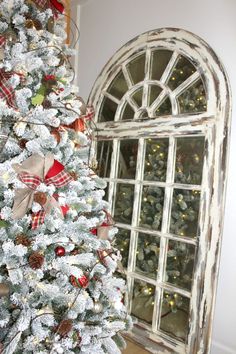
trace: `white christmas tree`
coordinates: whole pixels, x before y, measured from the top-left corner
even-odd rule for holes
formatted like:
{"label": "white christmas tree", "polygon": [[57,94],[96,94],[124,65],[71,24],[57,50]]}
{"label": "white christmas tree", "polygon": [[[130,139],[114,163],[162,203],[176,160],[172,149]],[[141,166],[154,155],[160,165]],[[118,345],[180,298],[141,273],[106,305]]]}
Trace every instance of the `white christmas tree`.
{"label": "white christmas tree", "polygon": [[92,169],[91,130],[88,126],[93,114],[91,107],[86,107],[77,94],[77,88],[72,85],[73,74],[68,58],[74,53],[64,44],[66,37],[62,3],[55,0],[1,0],[0,5],[0,193],[0,353],[6,354],[89,353],[93,354],[118,353],[125,344],[120,333],[130,328],[131,320],[123,303],[124,281],[114,275],[120,256],[111,244],[117,230],[113,227],[107,203],[103,201],[105,182],[97,177]]}

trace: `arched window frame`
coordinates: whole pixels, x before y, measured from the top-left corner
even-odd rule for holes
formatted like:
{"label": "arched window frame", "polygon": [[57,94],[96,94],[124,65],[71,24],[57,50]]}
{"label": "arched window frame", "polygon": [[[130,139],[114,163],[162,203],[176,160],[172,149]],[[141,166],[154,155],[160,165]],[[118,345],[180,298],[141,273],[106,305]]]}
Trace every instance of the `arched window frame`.
{"label": "arched window frame", "polygon": [[[152,351],[157,347],[151,343],[154,341],[160,345],[159,351],[172,350],[177,353],[186,353],[191,354],[209,353],[211,338],[213,313],[215,300],[223,224],[225,197],[229,134],[230,130],[231,98],[228,80],[224,68],[213,50],[202,39],[191,33],[183,30],[170,28],[165,28],[147,32],[135,38],[120,49],[116,53],[106,65],[93,86],[88,103],[94,105],[96,113],[97,134],[98,140],[108,140],[115,139],[114,146],[114,151],[118,150],[117,139],[135,137],[142,138],[147,136],[152,137],[170,137],[168,167],[175,165],[173,159],[175,146],[174,137],[204,135],[206,139],[207,153],[204,158],[199,221],[200,236],[198,242],[198,255],[196,261],[190,308],[190,328],[186,345],[157,331],[157,322],[151,327],[140,324],[134,329],[133,336]],[[149,54],[152,48],[168,49],[174,51],[173,62],[175,53],[182,54],[192,62],[201,74],[207,94],[207,111],[203,113],[191,114],[179,114],[173,98],[172,103],[174,115],[149,119],[141,119],[122,121],[117,121],[118,111],[114,122],[98,122],[99,110],[104,94],[119,70],[129,62],[130,58],[145,50],[147,51],[146,74],[150,65]],[[163,224],[168,222],[166,215],[170,214],[170,204],[171,193],[166,191],[166,208],[163,213]],[[111,178],[109,188],[109,201],[113,206],[114,185]],[[111,177],[114,175],[117,164],[117,156],[113,153],[111,168]],[[173,168],[167,169],[167,182],[172,180]],[[131,253],[128,268],[131,272],[134,260]],[[128,269],[128,286],[132,288],[131,275]],[[163,238],[161,247],[165,249],[167,241]],[[131,248],[135,249],[134,240],[131,235]],[[159,269],[160,274],[163,274],[164,269]],[[157,294],[156,302],[161,299]]]}

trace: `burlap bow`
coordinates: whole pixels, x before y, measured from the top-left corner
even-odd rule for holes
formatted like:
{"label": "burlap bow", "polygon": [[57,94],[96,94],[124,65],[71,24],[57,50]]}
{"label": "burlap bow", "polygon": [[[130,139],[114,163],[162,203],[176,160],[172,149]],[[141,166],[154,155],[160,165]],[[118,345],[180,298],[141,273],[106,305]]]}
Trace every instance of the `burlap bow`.
{"label": "burlap bow", "polygon": [[[42,183],[48,185],[52,184],[58,188],[65,186],[73,180],[69,173],[65,171],[64,167],[62,164],[55,160],[53,155],[49,153],[44,157],[37,154],[34,154],[26,160],[21,165],[17,164],[13,165],[14,170],[18,173],[18,177],[26,186],[26,188],[16,190],[13,208],[13,218],[18,219],[24,216],[31,207],[34,200],[35,193],[38,187]],[[58,216],[63,218],[65,209],[61,208],[56,199],[56,195],[52,196],[48,196],[42,211],[32,215],[32,229],[36,229],[43,222],[46,215],[54,208],[55,208],[59,211]]]}

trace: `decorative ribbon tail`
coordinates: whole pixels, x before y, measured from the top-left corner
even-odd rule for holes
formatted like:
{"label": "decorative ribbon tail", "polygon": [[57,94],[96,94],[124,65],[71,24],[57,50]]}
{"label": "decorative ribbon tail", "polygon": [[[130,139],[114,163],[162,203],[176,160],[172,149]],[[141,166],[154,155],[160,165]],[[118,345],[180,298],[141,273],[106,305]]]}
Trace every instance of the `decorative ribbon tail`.
{"label": "decorative ribbon tail", "polygon": [[12,218],[16,220],[21,218],[27,213],[28,209],[32,206],[34,195],[34,191],[30,189],[26,188],[28,189],[18,189],[15,191],[14,206],[13,204]]}
{"label": "decorative ribbon tail", "polygon": [[51,6],[53,6],[56,10],[62,14],[64,12],[64,8],[65,9],[63,4],[56,0],[50,0]]}

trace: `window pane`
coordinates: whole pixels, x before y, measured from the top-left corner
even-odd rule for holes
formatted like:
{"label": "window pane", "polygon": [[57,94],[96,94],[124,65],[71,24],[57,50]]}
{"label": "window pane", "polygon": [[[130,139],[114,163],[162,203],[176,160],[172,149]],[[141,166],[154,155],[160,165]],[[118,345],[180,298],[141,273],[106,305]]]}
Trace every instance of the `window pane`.
{"label": "window pane", "polygon": [[104,96],[101,106],[99,114],[99,121],[101,122],[110,121],[114,121],[115,116],[117,108],[117,104],[108,98]]}
{"label": "window pane", "polygon": [[183,138],[178,138],[177,141],[176,159],[175,174],[175,182],[185,184],[201,184],[202,179],[203,163],[204,155],[205,137],[185,137]]}
{"label": "window pane", "polygon": [[160,241],[159,237],[143,233],[139,233],[138,240],[136,256],[136,272],[143,274],[150,278],[156,279],[157,276],[158,266],[160,247]]}
{"label": "window pane", "polygon": [[159,187],[151,186],[143,186],[142,195],[140,218],[139,225],[148,229],[161,230],[162,222],[162,217],[164,198],[164,189]]}
{"label": "window pane", "polygon": [[136,169],[137,158],[138,146],[138,140],[121,140],[120,143],[119,163],[118,172],[118,178],[129,179],[135,179]]}
{"label": "window pane", "polygon": [[158,97],[162,90],[159,86],[155,85],[151,85],[149,88],[148,95],[148,105],[151,106],[151,105],[156,99]]}
{"label": "window pane", "polygon": [[168,149],[169,143],[168,139],[147,139],[146,142],[145,164],[144,171],[144,180],[157,181],[165,182],[166,178],[166,173],[168,153]]}
{"label": "window pane", "polygon": [[110,177],[111,158],[113,149],[113,142],[111,141],[99,141],[97,144],[97,151],[98,171],[98,175],[101,177]]}
{"label": "window pane", "polygon": [[165,332],[183,341],[186,341],[189,327],[189,299],[177,293],[163,291],[162,308],[160,323],[160,329]]}
{"label": "window pane", "polygon": [[135,113],[133,109],[128,102],[126,102],[124,107],[122,111],[121,118],[119,119],[124,120],[132,120],[134,117],[134,113]]}
{"label": "window pane", "polygon": [[107,91],[109,93],[119,99],[121,99],[126,92],[128,91],[128,87],[124,76],[122,71],[121,70],[112,82]]}
{"label": "window pane", "polygon": [[186,243],[169,240],[168,247],[166,267],[166,281],[174,285],[178,286],[187,290],[191,290],[195,255],[195,247]]}
{"label": "window pane", "polygon": [[105,191],[105,195],[103,199],[107,201],[108,201],[109,193],[109,183],[107,183],[107,186],[104,191]]}
{"label": "window pane", "polygon": [[169,98],[170,97],[166,97],[158,106],[155,111],[154,115],[156,116],[160,116],[171,115],[172,113],[172,107],[171,102]]}
{"label": "window pane", "polygon": [[182,56],[180,56],[178,60],[176,65],[174,67],[167,83],[169,87],[173,90],[177,88],[179,86],[195,72],[196,72],[196,70],[194,66],[189,62],[189,60]]}
{"label": "window pane", "polygon": [[145,59],[146,57],[145,52],[134,59],[129,63],[127,67],[129,72],[130,72],[133,83],[135,84],[139,82],[144,80],[145,74]]}
{"label": "window pane", "polygon": [[152,52],[152,56],[151,73],[151,79],[156,80],[160,80],[163,73],[172,55],[172,51],[164,50],[156,50]]}
{"label": "window pane", "polygon": [[134,191],[134,185],[125,184],[121,183],[117,183],[117,187],[115,204],[115,208],[114,217],[116,222],[120,222],[126,224],[131,224],[132,218],[133,207]]}
{"label": "window pane", "polygon": [[134,100],[140,108],[142,105],[143,91],[143,87],[141,87],[137,90],[136,90],[132,96],[133,100]]}
{"label": "window pane", "polygon": [[200,197],[200,191],[192,190],[187,190],[175,189],[173,193],[173,197],[171,217],[170,228],[170,232],[174,234],[182,236],[195,237],[197,236],[198,226],[198,220]]}
{"label": "window pane", "polygon": [[137,280],[135,280],[134,283],[133,295],[132,300],[132,314],[136,317],[150,324],[152,323],[153,311],[154,305],[155,287],[152,285],[143,281]]}
{"label": "window pane", "polygon": [[130,237],[130,230],[120,229],[115,239],[115,247],[117,247],[121,253],[122,257],[122,264],[124,268],[127,268],[128,262],[129,253]]}
{"label": "window pane", "polygon": [[202,112],[206,111],[207,107],[206,95],[204,86],[202,80],[198,80],[195,84],[192,85],[178,97],[178,101],[180,112],[181,113],[193,113]]}

